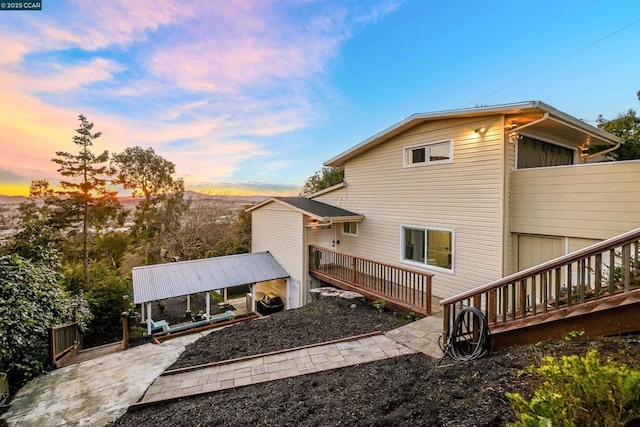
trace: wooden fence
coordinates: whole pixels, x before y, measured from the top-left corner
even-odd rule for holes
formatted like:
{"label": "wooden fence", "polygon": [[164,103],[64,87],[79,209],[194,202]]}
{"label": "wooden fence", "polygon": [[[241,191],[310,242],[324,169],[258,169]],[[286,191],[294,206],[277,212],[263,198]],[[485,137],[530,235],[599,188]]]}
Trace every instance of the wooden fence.
{"label": "wooden fence", "polygon": [[82,349],[82,334],[80,328],[76,322],[69,323],[55,326],[50,329],[50,346],[51,362],[54,367],[58,367],[63,363],[65,359],[72,356]]}

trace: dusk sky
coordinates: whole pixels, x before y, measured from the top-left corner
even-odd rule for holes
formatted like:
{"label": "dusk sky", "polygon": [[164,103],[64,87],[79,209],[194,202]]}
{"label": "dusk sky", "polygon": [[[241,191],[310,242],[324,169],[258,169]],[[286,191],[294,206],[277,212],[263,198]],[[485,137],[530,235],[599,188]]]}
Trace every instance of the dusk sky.
{"label": "dusk sky", "polygon": [[115,153],[134,146],[153,147],[157,153],[176,164],[177,176],[184,178],[188,189],[213,193],[283,195],[298,194],[306,178],[322,167],[323,162],[412,114],[485,105],[540,100],[593,125],[599,113],[610,119],[630,108],[640,108],[636,93],[640,90],[640,0],[480,1],[379,0],[375,1],[291,0],[152,0],[41,0],[42,11],[0,11],[0,195],[26,195],[31,180],[48,178],[55,187],[59,176],[52,161],[56,151],[78,152],[72,141],[82,113],[104,134],[95,143],[94,151]]}

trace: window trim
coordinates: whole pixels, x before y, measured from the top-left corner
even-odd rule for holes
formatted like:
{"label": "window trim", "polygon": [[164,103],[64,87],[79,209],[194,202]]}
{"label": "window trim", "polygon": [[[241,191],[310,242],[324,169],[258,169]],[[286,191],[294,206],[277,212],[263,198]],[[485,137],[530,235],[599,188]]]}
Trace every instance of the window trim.
{"label": "window trim", "polygon": [[[347,221],[342,223],[342,227],[340,228],[341,232],[341,234],[345,236],[358,237],[358,231],[359,229],[358,222],[352,221]],[[344,228],[344,224],[352,224],[350,223],[355,224],[356,230],[356,232],[354,233],[345,232]]]}
{"label": "window trim", "polygon": [[[452,137],[447,139],[432,141],[403,147],[403,167],[406,168],[419,167],[433,165],[453,163],[453,141]],[[428,150],[430,146],[447,143],[449,144],[449,159],[431,161],[427,152],[425,154],[425,162],[410,163],[409,159],[413,150],[421,148]]]}
{"label": "window trim", "polygon": [[[455,275],[455,242],[456,235],[455,230],[449,228],[429,226],[403,224],[400,227],[400,262],[412,266],[423,269],[431,270],[448,274]],[[451,268],[449,269],[433,265],[427,263],[426,256],[424,263],[411,260],[405,258],[405,229],[413,229],[425,231],[425,254],[428,253],[428,248],[426,240],[427,239],[428,231],[439,231],[451,233]]]}

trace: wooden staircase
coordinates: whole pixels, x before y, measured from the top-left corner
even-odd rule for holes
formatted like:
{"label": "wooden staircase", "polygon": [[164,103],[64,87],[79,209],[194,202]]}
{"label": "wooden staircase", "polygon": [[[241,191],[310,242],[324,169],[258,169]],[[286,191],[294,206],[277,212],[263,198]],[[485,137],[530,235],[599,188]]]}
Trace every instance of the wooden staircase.
{"label": "wooden staircase", "polygon": [[490,328],[492,349],[498,349],[509,345],[528,344],[550,339],[561,339],[568,333],[574,331],[584,331],[587,337],[610,335],[640,331],[640,228],[517,273],[467,292],[441,301],[444,309],[444,330],[448,337],[456,317],[465,306],[472,306],[481,310],[487,319]]}

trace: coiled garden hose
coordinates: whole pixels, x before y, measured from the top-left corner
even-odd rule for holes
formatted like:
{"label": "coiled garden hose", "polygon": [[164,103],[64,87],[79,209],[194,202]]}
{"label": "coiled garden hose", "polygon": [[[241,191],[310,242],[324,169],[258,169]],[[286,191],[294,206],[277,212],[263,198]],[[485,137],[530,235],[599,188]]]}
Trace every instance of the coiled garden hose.
{"label": "coiled garden hose", "polygon": [[[480,309],[473,307],[464,307],[457,315],[454,322],[452,331],[448,337],[441,334],[439,345],[445,356],[448,355],[453,359],[457,361],[470,361],[484,356],[490,352],[490,335],[488,323],[485,316]],[[473,327],[478,324],[477,330]],[[447,341],[443,346],[443,340]]]}

